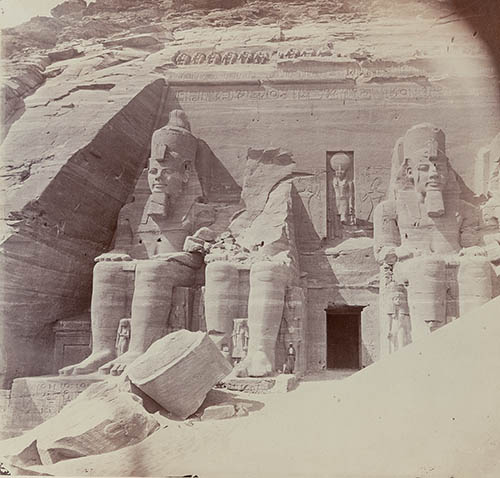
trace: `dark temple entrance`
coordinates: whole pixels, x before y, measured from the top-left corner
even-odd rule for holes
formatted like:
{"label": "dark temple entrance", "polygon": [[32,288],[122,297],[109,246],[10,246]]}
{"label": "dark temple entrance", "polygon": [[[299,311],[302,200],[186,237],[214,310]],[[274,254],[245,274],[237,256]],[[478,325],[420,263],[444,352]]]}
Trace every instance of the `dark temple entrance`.
{"label": "dark temple entrance", "polygon": [[359,369],[361,364],[361,312],[364,306],[335,306],[326,308],[327,356],[327,369]]}

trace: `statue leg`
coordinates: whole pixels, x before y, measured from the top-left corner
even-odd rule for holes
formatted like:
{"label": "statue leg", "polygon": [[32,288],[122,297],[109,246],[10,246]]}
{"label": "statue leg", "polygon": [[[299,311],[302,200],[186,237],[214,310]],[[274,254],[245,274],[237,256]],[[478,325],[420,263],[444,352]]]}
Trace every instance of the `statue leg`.
{"label": "statue leg", "polygon": [[422,257],[410,260],[404,263],[404,270],[409,282],[408,291],[408,302],[410,314],[412,335],[412,340],[418,340],[419,338],[428,334],[434,329],[446,323],[446,293],[447,289],[445,261],[441,259],[432,257]]}
{"label": "statue leg", "polygon": [[245,369],[249,376],[265,376],[271,373],[274,369],[276,343],[283,314],[285,289],[287,281],[287,270],[284,266],[270,262],[260,262],[253,265],[250,272],[250,292],[248,306],[249,341],[247,357],[241,362],[241,371]]}
{"label": "statue leg", "polygon": [[168,262],[156,260],[137,261],[131,317],[131,335],[129,348],[127,352],[99,368],[99,372],[120,375],[130,363],[147,350],[152,343],[165,335],[167,330],[168,320],[171,307],[172,294],[174,286],[191,286],[194,279],[194,270],[184,265],[174,261]]}
{"label": "statue leg", "polygon": [[[84,374],[95,372],[103,364],[114,358],[116,353],[115,348],[116,336],[120,320],[128,315],[127,306],[127,297],[131,290],[133,282],[133,273],[122,270],[124,262],[101,261],[94,266],[91,311],[92,343],[92,354],[81,362],[77,364],[62,368],[59,372],[61,375]],[[125,264],[130,265],[130,261]]]}
{"label": "statue leg", "polygon": [[227,341],[227,345],[232,349],[232,345],[231,336],[233,332],[233,320],[238,317],[238,302],[239,298],[238,293],[239,275],[236,266],[232,263],[225,261],[217,261],[207,265],[205,275],[206,279],[205,284],[205,311],[206,325],[209,335],[216,343],[222,340]]}
{"label": "statue leg", "polygon": [[459,299],[459,317],[487,302],[492,298],[492,269],[489,260],[485,257],[478,256],[474,257],[465,256],[461,258],[457,276]]}

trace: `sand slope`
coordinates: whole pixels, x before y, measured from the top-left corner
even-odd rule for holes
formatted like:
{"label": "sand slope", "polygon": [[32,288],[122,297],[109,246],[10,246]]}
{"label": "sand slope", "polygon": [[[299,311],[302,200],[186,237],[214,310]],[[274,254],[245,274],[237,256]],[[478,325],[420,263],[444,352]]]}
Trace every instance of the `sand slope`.
{"label": "sand slope", "polygon": [[500,297],[473,313],[438,331],[424,340],[342,381],[305,382],[295,391],[286,395],[254,396],[267,405],[248,417],[224,421],[195,423],[192,427],[179,423],[159,431],[138,445],[105,455],[68,461],[44,469],[50,473],[68,475],[120,475],[151,476],[196,473],[202,476],[350,476],[475,477],[500,476],[500,378],[500,319],[499,315]]}

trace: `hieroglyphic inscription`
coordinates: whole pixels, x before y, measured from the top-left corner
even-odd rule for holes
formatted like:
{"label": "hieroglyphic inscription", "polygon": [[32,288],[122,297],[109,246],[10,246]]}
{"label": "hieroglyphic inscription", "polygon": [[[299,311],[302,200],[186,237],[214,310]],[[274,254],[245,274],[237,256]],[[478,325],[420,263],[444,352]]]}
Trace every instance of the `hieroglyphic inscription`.
{"label": "hieroglyphic inscription", "polygon": [[174,91],[175,99],[181,103],[196,103],[229,102],[251,100],[281,100],[288,101],[335,100],[339,101],[352,100],[422,99],[438,98],[442,91],[440,87],[434,86],[410,86],[395,86],[348,88],[331,87],[313,88],[275,88],[271,87],[253,88],[213,88],[207,87],[194,90],[175,87]]}
{"label": "hieroglyphic inscription", "polygon": [[387,167],[377,166],[369,166],[359,171],[358,179],[360,186],[360,218],[371,222],[373,218],[373,212],[377,204],[385,198],[387,186],[384,182],[382,178],[386,177],[389,173]]}
{"label": "hieroglyphic inscription", "polygon": [[74,399],[90,385],[101,379],[95,378],[79,379],[58,377],[52,378],[41,378],[36,377],[30,378],[15,379],[11,394],[9,412],[11,427],[23,429],[27,429],[36,426],[51,417],[56,415],[65,405]]}

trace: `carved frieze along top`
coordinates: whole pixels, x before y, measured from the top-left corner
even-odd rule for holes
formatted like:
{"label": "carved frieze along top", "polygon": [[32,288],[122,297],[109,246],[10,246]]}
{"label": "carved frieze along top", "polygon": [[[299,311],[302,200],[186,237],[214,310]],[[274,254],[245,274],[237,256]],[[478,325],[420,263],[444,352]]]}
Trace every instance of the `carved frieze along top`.
{"label": "carved frieze along top", "polygon": [[318,49],[312,48],[305,48],[303,49],[290,47],[292,48],[280,50],[248,50],[236,51],[232,50],[226,51],[200,51],[192,52],[180,51],[175,54],[173,58],[174,63],[178,65],[182,65],[217,64],[229,65],[238,63],[241,64],[265,64],[271,62],[276,62],[277,60],[288,59],[335,56],[333,51],[327,47]]}

